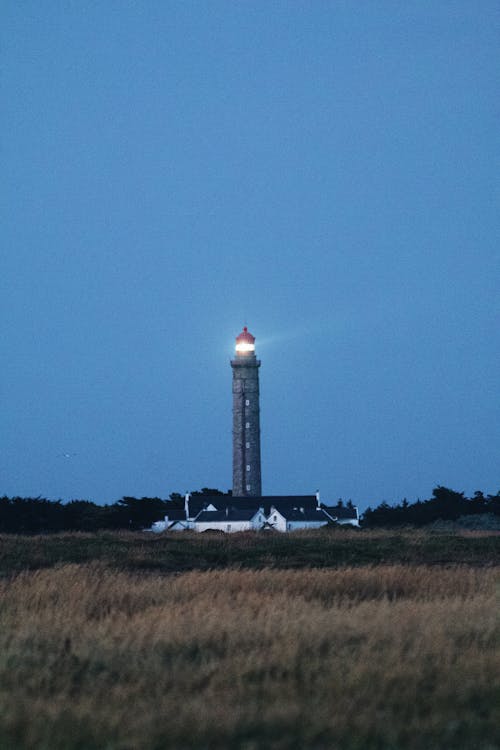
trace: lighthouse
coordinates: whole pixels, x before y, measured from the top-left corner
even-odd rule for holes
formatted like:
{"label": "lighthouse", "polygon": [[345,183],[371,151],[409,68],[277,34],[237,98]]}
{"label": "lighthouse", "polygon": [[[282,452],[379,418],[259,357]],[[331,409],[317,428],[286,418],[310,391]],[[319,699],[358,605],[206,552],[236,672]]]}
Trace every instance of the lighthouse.
{"label": "lighthouse", "polygon": [[236,338],[235,356],[231,363],[233,374],[232,388],[233,398],[233,496],[237,497],[248,496],[261,496],[260,426],[259,387],[259,371],[260,363],[255,354],[255,338],[245,326],[242,331]]}

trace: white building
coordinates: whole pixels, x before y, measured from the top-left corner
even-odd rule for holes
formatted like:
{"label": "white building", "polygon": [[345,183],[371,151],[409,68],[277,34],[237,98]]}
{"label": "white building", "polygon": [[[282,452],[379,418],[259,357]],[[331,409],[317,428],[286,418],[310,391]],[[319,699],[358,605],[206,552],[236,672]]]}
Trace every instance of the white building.
{"label": "white building", "polygon": [[149,530],[154,532],[192,530],[199,532],[208,531],[221,531],[227,533],[262,529],[286,532],[302,529],[316,529],[329,524],[359,526],[359,515],[356,506],[339,504],[335,506],[327,506],[320,502],[319,493],[307,496],[281,496],[235,497],[231,495],[210,495],[201,493],[192,495],[186,494],[185,498],[171,501],[171,507],[164,519],[153,524]]}
{"label": "white building", "polygon": [[232,533],[240,531],[258,530],[262,527],[266,520],[263,508],[253,509],[236,509],[229,507],[222,510],[206,510],[199,513],[193,523],[193,527],[197,532],[212,531],[221,531],[227,533]]}
{"label": "white building", "polygon": [[334,522],[340,525],[349,525],[355,527],[359,527],[359,515],[358,508],[352,504],[345,506],[342,504],[338,504],[335,506],[331,506],[321,505],[324,510]]}
{"label": "white building", "polygon": [[272,505],[267,520],[267,527],[280,532],[286,532],[303,529],[316,529],[326,525],[332,523],[332,519],[319,507],[312,509],[299,506],[298,508],[280,509]]}

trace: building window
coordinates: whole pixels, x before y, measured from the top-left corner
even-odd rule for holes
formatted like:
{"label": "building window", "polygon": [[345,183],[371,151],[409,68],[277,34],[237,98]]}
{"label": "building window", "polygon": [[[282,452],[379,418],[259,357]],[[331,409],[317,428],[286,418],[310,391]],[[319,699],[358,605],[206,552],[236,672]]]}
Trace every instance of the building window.
{"label": "building window", "polygon": [[246,429],[249,429],[250,427],[250,423],[248,422],[247,421],[245,425]]}
{"label": "building window", "polygon": [[248,483],[246,486],[246,490],[249,491],[250,491],[251,487]]}
{"label": "building window", "polygon": [[250,465],[246,465],[246,471],[249,472],[250,472]]}
{"label": "building window", "polygon": [[277,520],[277,516],[275,513],[273,516],[273,521],[276,522]]}
{"label": "building window", "polygon": [[249,449],[250,447],[250,443],[248,442],[246,442],[246,448]]}
{"label": "building window", "polygon": [[245,401],[245,405],[248,406],[250,405],[250,401],[248,399]]}

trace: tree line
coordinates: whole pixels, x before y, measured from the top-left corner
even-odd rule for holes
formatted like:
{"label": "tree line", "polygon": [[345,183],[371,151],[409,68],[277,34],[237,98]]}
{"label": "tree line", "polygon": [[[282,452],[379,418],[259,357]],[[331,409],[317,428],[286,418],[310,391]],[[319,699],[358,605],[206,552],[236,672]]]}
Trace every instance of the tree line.
{"label": "tree line", "polygon": [[[0,497],[0,533],[36,534],[68,531],[127,530],[139,530],[151,526],[155,521],[160,520],[167,514],[172,501],[183,504],[183,495],[173,492],[167,501],[158,497],[150,498],[124,497],[112,504],[102,505],[86,500],[73,500],[69,502],[55,501],[40,497],[32,498],[12,497]],[[485,495],[479,490],[470,499],[462,493],[440,486],[433,489],[431,498],[410,503],[406,500],[393,506],[384,501],[373,509],[369,506],[362,516],[362,526],[367,527],[423,526],[438,520],[456,520],[463,516],[488,513],[500,516],[500,491],[495,495]],[[191,492],[193,496],[223,494],[220,490],[209,488]]]}
{"label": "tree line", "polygon": [[[184,503],[184,496],[175,492],[170,495],[168,500],[146,497],[138,498],[125,496],[113,504],[99,505],[89,500],[74,500],[65,503],[60,500],[55,501],[40,497],[32,498],[15,497],[11,498],[5,496],[0,498],[0,533],[36,534],[66,531],[128,530],[138,530],[149,527],[156,521],[163,519],[174,501]],[[193,491],[193,495],[206,495],[224,494],[218,490],[204,487],[201,491]]]}
{"label": "tree line", "polygon": [[362,514],[363,526],[376,527],[389,527],[409,525],[414,526],[424,526],[439,520],[448,521],[455,521],[461,517],[488,513],[500,517],[500,491],[495,495],[485,495],[480,491],[476,491],[470,499],[462,492],[458,492],[443,486],[439,486],[433,489],[431,498],[410,503],[405,498],[401,503],[394,505],[383,502],[373,509],[370,507]]}

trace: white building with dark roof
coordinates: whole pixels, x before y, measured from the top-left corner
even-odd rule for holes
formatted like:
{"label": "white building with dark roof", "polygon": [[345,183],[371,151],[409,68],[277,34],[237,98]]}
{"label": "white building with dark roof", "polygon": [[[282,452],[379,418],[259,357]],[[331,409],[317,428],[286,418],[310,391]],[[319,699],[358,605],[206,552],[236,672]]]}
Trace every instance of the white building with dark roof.
{"label": "white building with dark roof", "polygon": [[261,529],[266,520],[263,508],[237,509],[228,506],[224,509],[220,510],[206,510],[200,512],[193,522],[193,529],[198,532],[211,531],[221,531],[227,533],[256,530]]}
{"label": "white building with dark roof", "polygon": [[272,530],[279,532],[288,532],[304,529],[316,529],[328,525],[344,525],[359,526],[359,515],[356,507],[343,505],[327,506],[320,502],[319,493],[314,495],[300,496],[288,496],[234,497],[230,494],[222,495],[186,495],[184,501],[171,500],[172,510],[169,510],[163,521],[157,521],[151,528],[151,532],[180,531],[190,529],[198,532],[211,531],[221,531],[227,533],[242,531]]}
{"label": "white building with dark roof", "polygon": [[281,532],[292,531],[302,529],[313,529],[320,528],[329,524],[331,520],[323,510],[317,507],[312,509],[302,507],[292,508],[285,508],[281,507],[281,511],[278,507],[272,506],[267,520],[268,528]]}
{"label": "white building with dark roof", "polygon": [[356,527],[359,527],[359,512],[357,507],[351,504],[346,506],[342,504],[338,504],[335,506],[330,506],[322,505],[323,508],[333,521],[340,525],[348,525]]}

